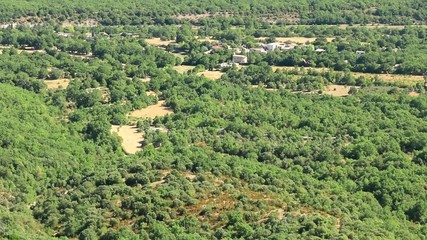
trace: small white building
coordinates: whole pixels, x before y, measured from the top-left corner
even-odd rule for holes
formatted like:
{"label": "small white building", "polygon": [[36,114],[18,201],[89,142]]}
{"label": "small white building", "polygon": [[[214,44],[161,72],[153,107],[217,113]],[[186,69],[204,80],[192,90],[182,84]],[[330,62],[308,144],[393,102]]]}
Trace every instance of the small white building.
{"label": "small white building", "polygon": [[248,63],[248,59],[247,56],[243,55],[233,55],[233,62],[239,64],[244,64]]}
{"label": "small white building", "polygon": [[365,51],[356,51],[357,56],[358,55],[362,55],[365,54]]}
{"label": "small white building", "polygon": [[251,48],[250,50],[253,52],[261,54],[265,54],[268,52],[263,48]]}
{"label": "small white building", "polygon": [[319,48],[314,51],[317,53],[322,53],[326,52],[326,50],[321,48]]}
{"label": "small white building", "polygon": [[279,43],[270,43],[266,45],[265,44],[265,49],[268,51],[274,51],[275,49],[280,47],[282,45]]}
{"label": "small white building", "polygon": [[230,68],[234,66],[235,64],[236,63],[227,62],[223,62],[225,63],[220,63],[219,66],[221,69],[226,68]]}

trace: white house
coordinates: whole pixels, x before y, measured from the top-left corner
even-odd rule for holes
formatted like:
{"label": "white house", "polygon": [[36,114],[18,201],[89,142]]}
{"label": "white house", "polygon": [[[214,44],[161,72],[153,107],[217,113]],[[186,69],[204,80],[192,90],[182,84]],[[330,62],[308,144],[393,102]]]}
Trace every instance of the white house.
{"label": "white house", "polygon": [[247,56],[243,55],[233,55],[233,62],[236,63],[240,64],[244,64],[248,63],[248,59]]}
{"label": "white house", "polygon": [[314,51],[317,53],[322,53],[326,52],[326,50],[321,48],[319,48]]}
{"label": "white house", "polygon": [[356,51],[357,56],[358,55],[362,55],[365,54],[365,51]]}
{"label": "white house", "polygon": [[266,45],[265,44],[265,49],[268,51],[272,51],[281,46],[281,44],[279,43],[270,43]]}
{"label": "white house", "polygon": [[251,48],[250,50],[253,52],[262,54],[266,54],[268,52],[263,48]]}
{"label": "white house", "polygon": [[220,63],[219,66],[221,69],[224,68],[230,68],[234,66],[235,64],[236,63],[227,62],[223,62],[225,63]]}

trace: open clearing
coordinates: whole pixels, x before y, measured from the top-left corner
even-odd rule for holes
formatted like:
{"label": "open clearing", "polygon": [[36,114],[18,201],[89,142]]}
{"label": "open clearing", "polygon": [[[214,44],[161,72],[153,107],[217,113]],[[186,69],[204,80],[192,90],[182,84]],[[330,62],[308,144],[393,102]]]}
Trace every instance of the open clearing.
{"label": "open clearing", "polygon": [[123,150],[128,154],[134,154],[138,151],[142,150],[141,144],[144,139],[143,137],[143,133],[139,131],[137,127],[135,126],[127,126],[129,125],[122,126],[116,125],[112,125],[111,131],[112,133],[116,133],[122,138],[122,142],[121,142]]}
{"label": "open clearing", "polygon": [[44,80],[44,82],[47,86],[48,89],[66,89],[68,86],[70,82],[70,79],[59,79],[57,80]]}
{"label": "open clearing", "polygon": [[411,92],[409,92],[408,95],[412,97],[416,97],[420,95],[421,94],[413,91]]}
{"label": "open clearing", "polygon": [[203,42],[218,43],[219,41],[215,39],[213,39],[210,37],[206,37],[204,38],[199,38],[196,40]]}
{"label": "open clearing", "polygon": [[422,76],[414,75],[410,75],[390,74],[379,74],[361,73],[351,73],[356,77],[363,76],[369,78],[375,78],[376,76],[383,81],[396,82],[400,82],[398,81],[405,82],[411,82],[415,83],[418,82],[422,82],[424,81],[424,77]]}
{"label": "open clearing", "polygon": [[[330,95],[338,97],[348,96],[349,95],[349,91],[351,87],[352,86],[336,85],[327,85],[329,86],[325,86],[323,93],[324,94]],[[361,87],[355,87],[359,89]]]}
{"label": "open clearing", "polygon": [[212,80],[216,80],[220,79],[223,74],[224,74],[224,72],[216,71],[211,71],[205,70],[205,71],[197,73],[198,76],[203,76],[207,78]]}
{"label": "open clearing", "polygon": [[[310,43],[315,41],[318,38],[312,37],[311,38],[305,37],[276,37],[276,42],[284,42],[282,43],[288,42],[292,42],[302,44],[304,44],[308,42]],[[259,38],[255,38],[258,40],[264,40],[268,37],[261,37]],[[328,42],[330,42],[336,38],[326,38]]]}
{"label": "open clearing", "polygon": [[[412,75],[390,74],[377,74],[367,73],[351,72],[351,73],[355,78],[362,77],[369,78],[373,78],[378,77],[380,80],[388,82],[394,82],[411,83],[424,82],[424,77],[419,75]],[[304,67],[300,67],[278,66],[271,66],[273,71],[280,70],[285,70],[289,71],[297,69],[298,70],[302,73],[306,70],[327,71],[340,72],[342,71],[335,71],[328,68],[322,68]]]}
{"label": "open clearing", "polygon": [[165,101],[158,101],[158,103],[157,104],[148,106],[147,108],[136,110],[130,113],[130,116],[140,118],[150,118],[154,119],[155,117],[164,116],[173,113],[172,109],[164,105]]}
{"label": "open clearing", "polygon": [[186,73],[186,72],[195,68],[195,66],[179,65],[181,66],[174,66],[173,69],[177,71],[177,72],[183,74],[181,73]]}
{"label": "open clearing", "polygon": [[149,45],[158,46],[166,46],[172,43],[177,43],[173,40],[163,40],[159,38],[152,38],[150,39],[145,39],[145,40]]}

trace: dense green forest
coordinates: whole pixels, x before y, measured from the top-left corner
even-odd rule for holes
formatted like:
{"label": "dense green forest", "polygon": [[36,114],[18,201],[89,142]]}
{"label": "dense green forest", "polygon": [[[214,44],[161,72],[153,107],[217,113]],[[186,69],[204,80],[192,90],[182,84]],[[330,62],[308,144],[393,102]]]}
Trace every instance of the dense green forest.
{"label": "dense green forest", "polygon": [[[424,23],[427,5],[421,1],[410,0],[403,3],[395,1],[263,1],[66,1],[21,0],[0,2],[0,21],[7,23],[0,31],[0,239],[7,239],[258,239],[423,239],[427,237],[427,98],[425,94],[427,77],[426,27],[412,25]],[[112,130],[129,127],[142,137],[135,154],[128,153],[124,146],[127,137]],[[254,51],[282,39],[287,38],[280,44],[293,47],[287,50]],[[157,106],[169,113],[145,117],[134,114]],[[246,55],[248,62],[240,65],[231,64],[237,51]],[[409,24],[405,26],[362,26],[367,23]],[[320,25],[345,23],[357,26]],[[209,72],[218,74],[217,78],[210,77]]]}
{"label": "dense green forest", "polygon": [[[416,22],[426,22],[427,8],[422,0],[399,1],[395,0],[389,1],[368,0],[346,1],[321,0],[287,1],[269,0],[260,2],[243,0],[235,1],[194,1],[190,0],[182,1],[146,1],[125,0],[119,1],[105,0],[101,1],[73,0],[62,1],[34,0],[5,0],[0,3],[0,20],[7,21],[25,16],[35,21],[56,20],[62,21],[69,20],[81,20],[94,19],[105,25],[121,25],[151,23],[167,24],[172,23],[180,23],[183,19],[196,21],[201,18],[207,19],[209,15],[216,16],[225,15],[234,18],[236,22],[244,23],[244,18],[258,18],[264,21],[275,22],[311,24],[370,23],[374,22],[381,23],[404,24]],[[196,18],[184,18],[178,16],[194,14]]]}

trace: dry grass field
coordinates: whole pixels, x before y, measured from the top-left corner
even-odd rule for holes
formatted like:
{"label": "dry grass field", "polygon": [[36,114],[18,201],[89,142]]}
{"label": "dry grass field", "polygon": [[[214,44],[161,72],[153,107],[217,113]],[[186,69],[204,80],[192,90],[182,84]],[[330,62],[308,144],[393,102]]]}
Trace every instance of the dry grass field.
{"label": "dry grass field", "polygon": [[138,118],[150,118],[154,119],[156,117],[161,116],[165,116],[169,114],[173,113],[172,109],[164,105],[165,101],[158,101],[158,103],[154,105],[148,106],[147,108],[136,110],[130,113],[130,116]]}
{"label": "dry grass field", "polygon": [[180,73],[184,73],[195,68],[195,66],[179,65],[181,66],[174,66],[173,69]]}
{"label": "dry grass field", "polygon": [[203,76],[209,79],[213,80],[217,80],[221,78],[221,76],[225,73],[218,71],[211,71],[205,70],[205,71],[197,73],[198,76]]}
{"label": "dry grass field", "polygon": [[[285,43],[286,42],[290,42],[302,44],[314,42],[317,38],[313,37],[312,38],[302,37],[276,37],[276,42],[281,42]],[[261,38],[256,38],[257,40],[261,40],[261,41],[266,39],[266,37],[259,37]],[[336,38],[326,38],[328,42],[330,42]]]}
{"label": "dry grass field", "polygon": [[145,39],[145,40],[149,45],[156,46],[166,46],[172,43],[176,43],[175,42],[174,40],[163,40],[159,38],[154,38],[150,39]]}
{"label": "dry grass field", "polygon": [[60,89],[66,89],[68,86],[70,82],[70,79],[60,79],[56,80],[44,80],[44,82],[47,86],[48,89],[53,89],[51,90]]}
{"label": "dry grass field", "polygon": [[[325,86],[323,93],[324,94],[330,95],[338,97],[342,97],[347,96],[349,95],[349,91],[351,87],[352,86],[334,85],[327,85],[329,86]],[[355,88],[359,88],[361,87],[357,87]]]}
{"label": "dry grass field", "polygon": [[138,130],[136,126],[132,126],[124,125],[126,126],[113,125],[111,129],[111,133],[116,133],[122,138],[122,142],[121,142],[123,150],[128,154],[134,154],[139,151],[142,150],[141,144],[144,139],[143,137],[143,133]]}

